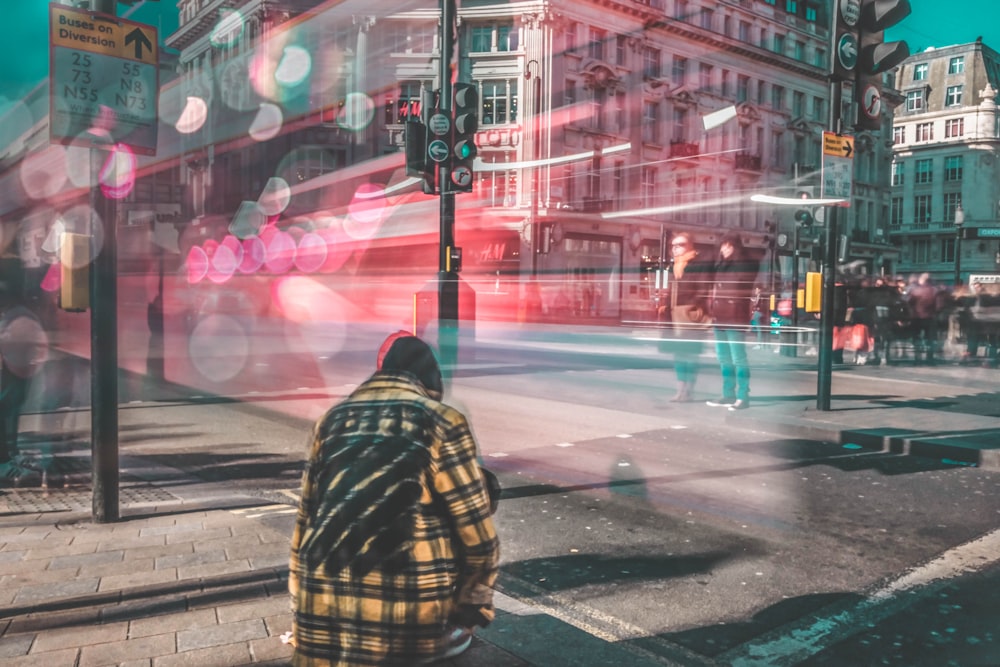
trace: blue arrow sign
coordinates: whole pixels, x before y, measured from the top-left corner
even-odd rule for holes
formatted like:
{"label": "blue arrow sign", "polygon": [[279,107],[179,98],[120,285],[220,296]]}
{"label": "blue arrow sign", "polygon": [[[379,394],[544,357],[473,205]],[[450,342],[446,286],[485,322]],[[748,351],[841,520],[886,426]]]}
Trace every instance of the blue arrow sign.
{"label": "blue arrow sign", "polygon": [[853,70],[857,63],[859,49],[858,48],[857,38],[852,33],[843,33],[839,39],[837,45],[837,57],[842,67],[848,70]]}

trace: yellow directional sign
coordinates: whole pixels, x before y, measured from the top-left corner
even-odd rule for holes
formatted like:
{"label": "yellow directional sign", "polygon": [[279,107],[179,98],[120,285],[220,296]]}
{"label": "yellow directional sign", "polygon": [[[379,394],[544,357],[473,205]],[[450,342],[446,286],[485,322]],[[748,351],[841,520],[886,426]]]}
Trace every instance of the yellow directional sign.
{"label": "yellow directional sign", "polygon": [[848,158],[853,158],[854,148],[854,137],[850,136],[838,135],[833,132],[823,132],[823,155]]}
{"label": "yellow directional sign", "polygon": [[51,46],[80,50],[157,65],[158,61],[158,48],[156,30],[151,26],[92,12],[75,9],[59,5],[51,5]]}

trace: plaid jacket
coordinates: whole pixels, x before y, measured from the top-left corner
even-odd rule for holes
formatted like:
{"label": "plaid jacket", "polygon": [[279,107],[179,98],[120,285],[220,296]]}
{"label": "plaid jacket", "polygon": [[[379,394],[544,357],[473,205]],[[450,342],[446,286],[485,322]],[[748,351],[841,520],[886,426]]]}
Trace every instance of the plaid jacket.
{"label": "plaid jacket", "polygon": [[[295,665],[299,667],[405,666],[434,655],[441,649],[447,623],[485,625],[493,619],[492,590],[497,575],[499,547],[476,457],[476,444],[464,415],[434,399],[407,374],[379,372],[321,418],[314,428],[310,453],[302,485],[302,496],[292,541],[289,583],[294,615]],[[371,434],[374,441],[390,442],[401,432],[426,434],[429,457],[414,518],[414,530],[402,563],[397,557],[369,569],[350,564],[331,575],[323,561],[312,565],[301,548],[313,541],[314,530],[323,517],[315,516],[325,497],[323,485],[342,483],[346,477],[324,469],[331,448],[358,434]],[[358,489],[378,479],[372,474],[370,480],[349,479]]]}

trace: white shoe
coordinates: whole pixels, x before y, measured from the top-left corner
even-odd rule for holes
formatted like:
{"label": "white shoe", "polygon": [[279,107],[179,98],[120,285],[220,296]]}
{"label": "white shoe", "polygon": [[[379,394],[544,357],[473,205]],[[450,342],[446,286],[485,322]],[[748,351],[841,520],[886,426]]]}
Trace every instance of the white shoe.
{"label": "white shoe", "polygon": [[418,667],[422,667],[429,665],[458,656],[468,649],[471,644],[472,632],[464,628],[456,627],[449,630],[446,634],[446,643],[442,650],[438,655],[418,663]]}

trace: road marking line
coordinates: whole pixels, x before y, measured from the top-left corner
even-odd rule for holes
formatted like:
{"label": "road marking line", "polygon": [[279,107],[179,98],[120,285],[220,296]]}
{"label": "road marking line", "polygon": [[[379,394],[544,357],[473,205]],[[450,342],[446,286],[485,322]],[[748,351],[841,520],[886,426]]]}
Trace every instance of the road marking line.
{"label": "road marking line", "polygon": [[726,664],[736,667],[776,667],[795,665],[895,614],[947,585],[956,577],[984,569],[1000,561],[1000,529],[954,548],[921,566],[911,569],[894,580],[871,591],[861,600],[828,607],[825,615],[813,614],[778,628],[719,657]]}

